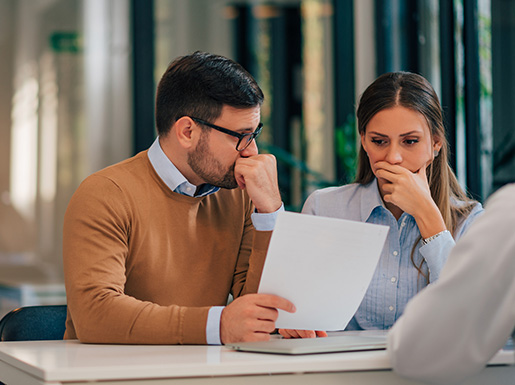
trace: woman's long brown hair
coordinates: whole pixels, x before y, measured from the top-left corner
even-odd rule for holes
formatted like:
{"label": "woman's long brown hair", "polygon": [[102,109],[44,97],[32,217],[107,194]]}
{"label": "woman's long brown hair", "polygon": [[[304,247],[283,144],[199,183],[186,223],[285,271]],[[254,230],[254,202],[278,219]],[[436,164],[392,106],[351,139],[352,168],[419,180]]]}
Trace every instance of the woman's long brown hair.
{"label": "woman's long brown hair", "polygon": [[[401,106],[418,112],[424,116],[430,129],[431,138],[438,138],[442,145],[439,154],[427,169],[427,176],[432,198],[440,210],[447,229],[454,235],[457,226],[461,218],[469,214],[475,204],[462,189],[454,173],[448,163],[448,143],[446,137],[441,106],[438,97],[430,83],[423,77],[417,74],[406,72],[392,72],[381,75],[365,90],[360,99],[357,114],[359,135],[365,134],[367,125],[374,115],[383,110],[397,106]],[[372,182],[374,175],[367,155],[361,145],[358,156],[358,163],[357,174],[355,182],[363,185]],[[421,269],[422,264],[417,266],[414,261],[414,253],[417,241],[412,250],[411,259],[417,270],[425,276]]]}

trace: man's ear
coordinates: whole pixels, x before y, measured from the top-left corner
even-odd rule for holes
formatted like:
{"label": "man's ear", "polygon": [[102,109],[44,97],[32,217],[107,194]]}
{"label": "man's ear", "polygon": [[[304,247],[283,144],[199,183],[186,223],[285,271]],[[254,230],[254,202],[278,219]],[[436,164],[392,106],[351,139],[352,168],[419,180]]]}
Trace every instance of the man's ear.
{"label": "man's ear", "polygon": [[195,146],[196,137],[196,133],[198,130],[198,128],[193,120],[187,116],[183,116],[175,122],[173,129],[178,142],[183,148],[188,149]]}

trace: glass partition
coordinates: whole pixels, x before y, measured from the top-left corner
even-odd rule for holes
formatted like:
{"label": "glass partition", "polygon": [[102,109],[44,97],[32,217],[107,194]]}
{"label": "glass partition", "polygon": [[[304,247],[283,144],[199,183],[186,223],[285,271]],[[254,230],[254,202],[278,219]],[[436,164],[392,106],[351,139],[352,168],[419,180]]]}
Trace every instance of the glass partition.
{"label": "glass partition", "polygon": [[172,58],[198,50],[207,51],[227,56],[241,63],[256,79],[265,93],[265,103],[262,108],[262,119],[266,127],[258,141],[261,150],[273,153],[278,159],[280,184],[284,202],[288,209],[299,210],[308,193],[317,187],[336,183],[336,173],[334,145],[334,91],[332,35],[333,3],[327,0],[312,0],[248,1],[206,0],[187,1],[183,0],[155,0],[155,14],[156,84]]}
{"label": "glass partition", "polygon": [[130,155],[132,127],[130,109],[131,100],[129,22],[129,0],[116,0],[107,2],[100,0],[0,0],[0,103],[0,281],[21,279],[33,282],[62,282],[62,222],[69,199],[82,180],[91,173]]}

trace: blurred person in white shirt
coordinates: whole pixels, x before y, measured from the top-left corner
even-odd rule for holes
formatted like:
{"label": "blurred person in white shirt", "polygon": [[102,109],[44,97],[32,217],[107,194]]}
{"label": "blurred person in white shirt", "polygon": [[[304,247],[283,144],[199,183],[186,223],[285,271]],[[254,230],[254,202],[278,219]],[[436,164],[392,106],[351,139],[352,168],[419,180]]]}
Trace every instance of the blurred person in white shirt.
{"label": "blurred person in white shirt", "polygon": [[502,188],[489,199],[484,213],[458,242],[452,251],[438,281],[428,286],[409,302],[404,313],[388,333],[388,349],[393,369],[401,376],[434,383],[457,383],[481,371],[488,362],[514,332],[515,324],[515,183]]}

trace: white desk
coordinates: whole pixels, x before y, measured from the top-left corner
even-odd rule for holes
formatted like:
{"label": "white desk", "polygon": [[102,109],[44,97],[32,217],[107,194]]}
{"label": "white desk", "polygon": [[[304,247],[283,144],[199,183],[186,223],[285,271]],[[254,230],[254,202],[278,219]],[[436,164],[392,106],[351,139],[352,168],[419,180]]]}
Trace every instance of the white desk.
{"label": "white desk", "polygon": [[[88,382],[105,383],[112,385],[129,384],[218,384],[346,384],[414,384],[399,377],[390,370],[390,365],[386,351],[379,351],[290,356],[236,352],[224,347],[212,346],[88,345],[73,341],[33,341],[29,342],[0,342],[0,380],[9,385],[60,384],[84,384]],[[514,384],[515,366],[506,366],[514,361],[513,351],[500,351],[490,363],[501,365],[488,367],[468,384]]]}

